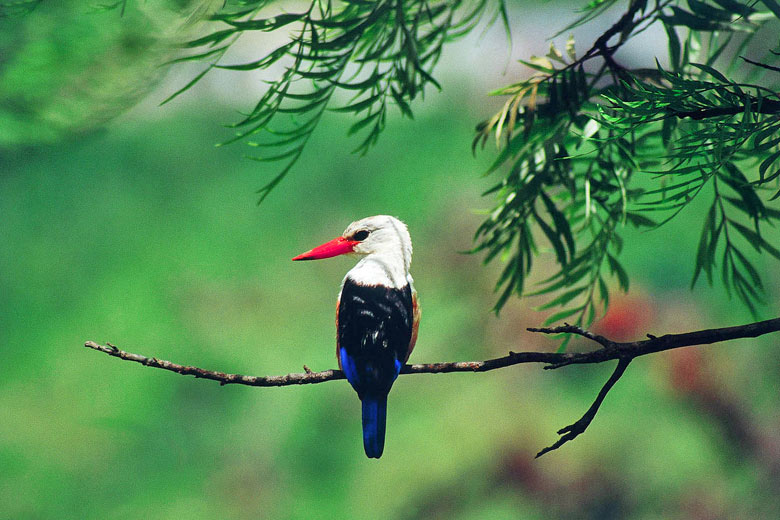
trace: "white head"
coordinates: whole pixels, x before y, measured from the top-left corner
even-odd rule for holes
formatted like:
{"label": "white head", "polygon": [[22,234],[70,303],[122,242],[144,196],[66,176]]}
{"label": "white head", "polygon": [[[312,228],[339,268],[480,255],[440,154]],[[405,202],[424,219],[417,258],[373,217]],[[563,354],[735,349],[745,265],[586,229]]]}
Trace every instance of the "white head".
{"label": "white head", "polygon": [[362,255],[374,255],[388,257],[400,255],[405,272],[409,270],[412,253],[412,243],[406,225],[395,217],[384,215],[379,215],[362,219],[349,225],[342,236],[347,239],[355,242],[351,253]]}
{"label": "white head", "polygon": [[369,285],[383,284],[392,287],[402,287],[411,280],[409,274],[412,252],[411,239],[405,224],[395,217],[384,215],[378,215],[359,220],[350,224],[341,236],[296,257],[292,260],[309,260],[325,258],[346,254],[357,254],[363,257],[355,267],[346,276],[357,282]]}

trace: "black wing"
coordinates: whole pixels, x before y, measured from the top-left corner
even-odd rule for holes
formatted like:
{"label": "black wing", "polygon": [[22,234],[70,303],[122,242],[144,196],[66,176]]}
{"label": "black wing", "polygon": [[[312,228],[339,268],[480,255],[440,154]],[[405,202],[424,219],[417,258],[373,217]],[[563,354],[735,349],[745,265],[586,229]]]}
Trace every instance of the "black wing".
{"label": "black wing", "polygon": [[364,394],[381,395],[388,393],[407,357],[412,337],[414,315],[411,289],[408,285],[402,289],[395,289],[382,286],[364,286],[347,279],[341,291],[338,312],[338,355],[341,366],[347,378],[362,399]]}

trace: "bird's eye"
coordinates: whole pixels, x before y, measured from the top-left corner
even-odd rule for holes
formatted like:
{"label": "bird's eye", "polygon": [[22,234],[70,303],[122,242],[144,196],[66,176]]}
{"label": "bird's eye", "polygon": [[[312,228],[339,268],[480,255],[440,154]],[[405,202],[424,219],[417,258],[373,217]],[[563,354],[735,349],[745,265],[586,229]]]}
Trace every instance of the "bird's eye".
{"label": "bird's eye", "polygon": [[361,230],[356,232],[353,236],[353,240],[359,241],[363,241],[364,240],[368,237],[369,233],[369,231],[365,230]]}

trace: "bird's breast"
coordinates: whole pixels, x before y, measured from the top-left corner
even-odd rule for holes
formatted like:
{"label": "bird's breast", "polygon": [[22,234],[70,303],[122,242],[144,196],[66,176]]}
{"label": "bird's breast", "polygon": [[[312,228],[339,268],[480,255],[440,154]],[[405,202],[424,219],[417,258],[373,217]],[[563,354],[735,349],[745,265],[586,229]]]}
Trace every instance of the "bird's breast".
{"label": "bird's breast", "polygon": [[402,255],[370,255],[363,258],[347,274],[344,280],[344,284],[349,280],[354,283],[366,286],[376,286],[385,288],[402,290],[409,284],[407,271]]}

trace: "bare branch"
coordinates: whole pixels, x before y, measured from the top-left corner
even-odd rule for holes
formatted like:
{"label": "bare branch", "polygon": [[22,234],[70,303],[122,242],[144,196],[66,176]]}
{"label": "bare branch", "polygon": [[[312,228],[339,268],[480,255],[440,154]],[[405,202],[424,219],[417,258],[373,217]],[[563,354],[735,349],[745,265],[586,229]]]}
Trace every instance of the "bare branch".
{"label": "bare branch", "polygon": [[[551,334],[564,333],[575,334],[585,337],[602,345],[601,349],[573,357],[544,367],[548,369],[558,368],[569,364],[606,361],[610,359],[619,359],[616,369],[604,385],[592,405],[578,421],[558,431],[562,437],[552,445],[540,451],[536,456],[538,457],[556,449],[585,431],[592,421],[607,394],[624,373],[629,364],[635,357],[671,349],[697,345],[701,345],[741,338],[755,337],[780,330],[780,317],[759,322],[738,326],[704,330],[680,334],[670,334],[658,337],[648,334],[648,339],[639,341],[622,343],[616,342],[569,324],[552,328],[531,328],[527,330]],[[598,355],[604,357],[599,361],[590,359]]]}
{"label": "bare branch", "polygon": [[582,417],[574,423],[561,429],[557,433],[563,436],[552,445],[543,449],[537,453],[536,458],[538,458],[546,453],[557,449],[567,442],[572,440],[585,431],[592,421],[600,406],[609,391],[612,387],[623,374],[628,366],[632,358],[622,358],[618,363],[613,373],[601,389],[594,402]]}
{"label": "bare branch", "polygon": [[566,323],[562,326],[547,328],[528,328],[527,330],[534,332],[539,332],[547,334],[551,334],[566,333],[579,335],[589,339],[602,345],[606,349],[612,349],[616,348],[616,343],[600,335],[595,334],[576,326]]}
{"label": "bare branch", "polygon": [[[737,326],[703,330],[679,334],[669,334],[658,337],[648,334],[648,339],[631,342],[617,342],[569,324],[548,328],[528,328],[529,331],[547,334],[576,334],[600,344],[601,348],[589,352],[563,353],[537,352],[510,352],[507,356],[481,361],[451,362],[405,365],[400,374],[467,372],[483,372],[524,363],[544,363],[546,369],[556,369],[567,365],[600,363],[615,359],[619,360],[617,367],[600,391],[593,404],[579,420],[557,432],[562,436],[556,443],[538,452],[537,457],[556,449],[585,431],[592,421],[607,394],[624,373],[631,361],[637,357],[676,348],[709,344],[736,339],[757,337],[768,333],[780,331],[780,317],[768,320]],[[334,380],[345,379],[344,373],[337,369],[314,372],[304,365],[305,373],[294,373],[278,376],[250,376],[212,371],[192,366],[187,366],[124,351],[109,343],[102,345],[88,340],[84,346],[118,358],[182,374],[218,381],[221,385],[236,384],[265,387],[313,384]]]}
{"label": "bare branch", "polygon": [[150,367],[164,369],[184,375],[192,375],[198,378],[208,379],[218,381],[220,385],[233,384],[239,384],[265,387],[310,384],[346,378],[340,370],[328,370],[320,372],[295,373],[279,376],[250,376],[212,371],[192,366],[182,365],[171,362],[124,351],[109,343],[104,346],[91,341],[86,341],[85,346],[124,360],[133,361]]}

